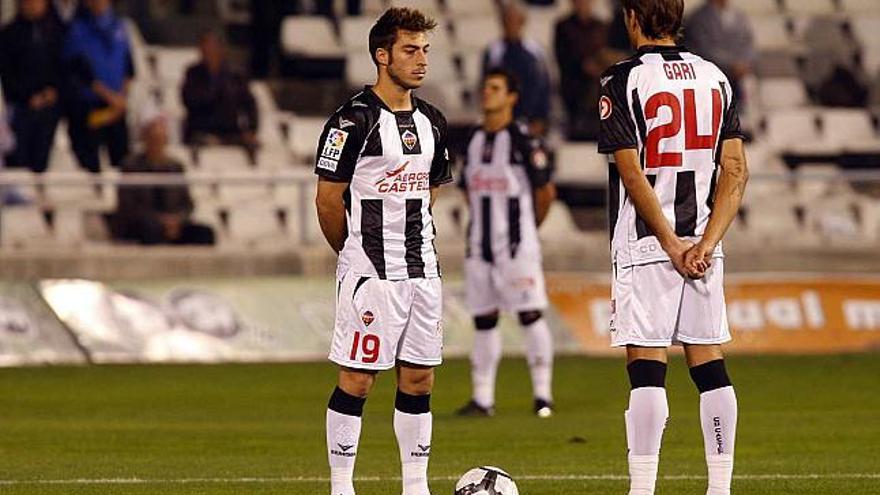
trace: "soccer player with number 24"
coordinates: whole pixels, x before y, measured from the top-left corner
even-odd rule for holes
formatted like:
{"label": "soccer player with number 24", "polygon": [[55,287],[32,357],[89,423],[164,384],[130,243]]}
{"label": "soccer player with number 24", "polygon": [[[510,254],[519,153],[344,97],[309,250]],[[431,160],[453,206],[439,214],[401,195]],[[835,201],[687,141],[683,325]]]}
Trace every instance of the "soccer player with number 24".
{"label": "soccer player with number 24", "polygon": [[625,419],[630,477],[630,495],[654,494],[662,436],[669,413],[665,389],[667,346],[683,344],[691,376],[700,392],[700,415],[708,473],[708,495],[730,494],[737,418],[737,400],[724,363],[721,344],[730,340],[723,290],[723,257],[721,240],[739,210],[748,174],[734,93],[725,75],[714,65],[676,44],[682,21],[683,0],[622,0],[628,34],[637,54],[607,70],[601,78],[599,151],[610,156],[609,178],[613,273],[611,334],[612,346],[626,346],[631,392]]}

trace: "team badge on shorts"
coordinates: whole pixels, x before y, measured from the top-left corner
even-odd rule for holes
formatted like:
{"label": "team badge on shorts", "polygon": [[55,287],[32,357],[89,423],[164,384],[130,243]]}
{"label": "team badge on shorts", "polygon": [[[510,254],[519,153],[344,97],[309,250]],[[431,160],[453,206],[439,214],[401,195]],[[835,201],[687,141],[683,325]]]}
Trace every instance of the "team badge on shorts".
{"label": "team badge on shorts", "polygon": [[605,120],[611,116],[613,111],[613,107],[611,99],[607,96],[603,95],[600,99],[599,103],[599,107],[600,119]]}
{"label": "team badge on shorts", "polygon": [[408,149],[412,150],[417,143],[418,139],[415,133],[408,130],[403,133],[401,137],[404,144]]}
{"label": "team badge on shorts", "polygon": [[375,318],[373,313],[370,311],[365,311],[362,315],[361,319],[365,326],[370,326],[373,322]]}

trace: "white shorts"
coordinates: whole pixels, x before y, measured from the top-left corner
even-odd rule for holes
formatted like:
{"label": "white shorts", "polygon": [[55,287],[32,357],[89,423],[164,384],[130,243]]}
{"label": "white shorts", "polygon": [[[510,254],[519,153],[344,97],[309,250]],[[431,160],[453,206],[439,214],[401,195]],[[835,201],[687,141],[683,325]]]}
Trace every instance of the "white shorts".
{"label": "white shorts", "polygon": [[512,312],[543,310],[548,304],[543,273],[540,258],[523,258],[517,259],[501,258],[492,263],[487,262],[480,258],[473,257],[465,260],[466,296],[470,310],[474,316],[482,316],[501,310]]}
{"label": "white shorts", "polygon": [[425,278],[402,280],[386,280],[370,277],[359,277],[349,273],[337,282],[337,298],[335,324],[329,359],[339,365],[355,369],[382,370],[393,368],[398,361],[427,366],[438,366],[442,360],[442,291],[440,278]]}
{"label": "white shorts", "polygon": [[723,285],[723,259],[717,257],[704,277],[699,280],[686,279],[677,272],[671,262],[661,262],[615,269],[612,291],[612,316],[610,325],[612,346],[624,346],[665,347],[675,344],[721,344],[731,340],[727,319]]}

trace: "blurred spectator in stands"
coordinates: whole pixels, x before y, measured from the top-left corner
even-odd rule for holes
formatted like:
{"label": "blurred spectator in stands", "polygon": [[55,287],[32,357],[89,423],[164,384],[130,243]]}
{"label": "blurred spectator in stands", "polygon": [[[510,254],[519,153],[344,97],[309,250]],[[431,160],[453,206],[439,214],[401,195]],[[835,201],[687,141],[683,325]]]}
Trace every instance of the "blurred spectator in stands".
{"label": "blurred spectator in stands", "polygon": [[[4,167],[4,155],[15,149],[15,137],[11,129],[8,124],[8,120],[6,112],[2,105],[0,105],[0,173]],[[0,185],[0,206],[26,204],[31,201],[23,195],[15,185]]]}
{"label": "blurred spectator in stands", "polygon": [[726,73],[734,90],[740,98],[745,99],[742,93],[743,80],[751,74],[755,56],[754,42],[751,24],[746,13],[732,6],[730,0],[706,0],[705,4],[694,11],[685,21],[685,44],[694,52],[715,63]]}
{"label": "blurred spectator in stands", "polygon": [[7,159],[7,165],[15,167],[25,167],[39,173],[46,170],[59,117],[59,91],[61,79],[60,65],[63,34],[63,28],[50,13],[48,0],[18,0],[18,13],[14,20],[0,31],[0,77],[3,81],[3,92],[17,145]]}
{"label": "blurred spectator in stands", "polygon": [[72,22],[64,49],[64,57],[70,72],[70,133],[74,152],[81,166],[92,172],[100,172],[99,147],[103,144],[107,149],[113,167],[119,167],[129,151],[128,132],[126,122],[127,94],[134,70],[125,22],[114,14],[110,0],[85,0],[86,11]]}
{"label": "blurred spectator in stands", "polygon": [[611,0],[611,11],[613,14],[613,18],[609,26],[608,37],[608,46],[613,49],[626,54],[633,53],[633,49],[630,41],[625,22],[624,14],[624,10],[620,0]]}
{"label": "blurred spectator in stands", "polygon": [[55,17],[58,22],[65,26],[69,26],[80,11],[81,9],[78,0],[53,0],[51,8],[53,16]]}
{"label": "blurred spectator in stands", "polygon": [[250,9],[251,35],[251,55],[250,64],[252,77],[262,79],[269,76],[273,60],[277,59],[280,53],[280,43],[281,25],[284,15],[284,0],[249,1]]}
{"label": "blurred spectator in stands", "polygon": [[568,120],[567,136],[569,140],[595,140],[598,133],[599,121],[598,101],[599,97],[599,77],[603,71],[615,61],[607,48],[607,40],[608,26],[594,16],[594,0],[572,0],[573,8],[572,14],[557,22],[555,29],[554,43],[556,58],[559,65],[561,94],[566,109]]}
{"label": "blurred spectator in stands", "polygon": [[539,44],[533,40],[523,39],[523,32],[527,19],[526,9],[515,0],[502,5],[501,12],[501,20],[503,28],[503,39],[494,42],[486,48],[483,58],[483,74],[494,68],[503,68],[513,73],[521,83],[522,93],[515,109],[515,116],[528,122],[530,131],[535,135],[542,135],[546,133],[547,120],[550,109],[550,82],[545,53]]}
{"label": "blurred spectator in stands", "polygon": [[[114,236],[120,240],[135,241],[145,245],[166,244],[213,244],[215,235],[211,227],[192,222],[191,215],[194,205],[188,187],[184,185],[139,186],[125,185],[119,187],[117,211],[113,217]],[[150,173],[177,174],[183,179],[183,164],[167,154],[168,127],[166,118],[157,111],[149,109],[141,119],[140,132],[144,150],[126,160],[122,170],[123,174],[146,174]]]}
{"label": "blurred spectator in stands", "polygon": [[186,143],[199,145],[218,144],[229,144],[242,145],[250,148],[258,146],[256,135],[258,120],[256,102],[249,88],[248,81],[244,76],[233,71],[229,66],[226,59],[226,47],[217,34],[209,32],[202,35],[200,39],[200,48],[202,60],[188,69],[182,91],[182,97],[187,110],[187,115],[184,126],[184,139]]}

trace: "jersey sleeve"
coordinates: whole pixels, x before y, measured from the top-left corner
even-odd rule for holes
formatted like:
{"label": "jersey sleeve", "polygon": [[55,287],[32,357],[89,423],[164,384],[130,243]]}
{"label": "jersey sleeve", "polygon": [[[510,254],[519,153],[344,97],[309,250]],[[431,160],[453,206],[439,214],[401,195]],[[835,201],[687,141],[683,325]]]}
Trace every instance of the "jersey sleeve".
{"label": "jersey sleeve", "polygon": [[315,173],[320,176],[331,180],[347,182],[351,181],[359,156],[369,132],[369,123],[364,113],[350,107],[344,107],[331,117],[326,124],[319,140],[316,152],[316,160]]}
{"label": "jersey sleeve", "polygon": [[598,149],[600,153],[607,154],[622,149],[637,149],[637,141],[636,126],[630,114],[626,92],[628,76],[610,71],[602,77],[602,85],[599,102],[600,122],[599,142]]}
{"label": "jersey sleeve", "polygon": [[551,181],[554,169],[549,159],[545,145],[541,139],[532,137],[526,137],[523,153],[524,162],[527,176],[533,189],[537,189],[543,187]]}
{"label": "jersey sleeve", "polygon": [[448,147],[448,135],[447,122],[445,118],[439,111],[435,111],[431,118],[435,141],[435,149],[430,172],[429,182],[431,187],[439,186],[453,181],[452,168]]}
{"label": "jersey sleeve", "polygon": [[724,93],[731,93],[729,99],[730,103],[728,104],[724,114],[720,135],[720,141],[731,139],[744,139],[744,134],[741,129],[739,116],[738,101],[729,86],[724,87]]}

